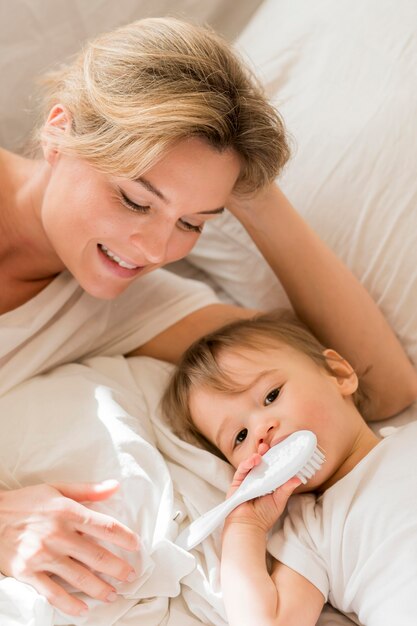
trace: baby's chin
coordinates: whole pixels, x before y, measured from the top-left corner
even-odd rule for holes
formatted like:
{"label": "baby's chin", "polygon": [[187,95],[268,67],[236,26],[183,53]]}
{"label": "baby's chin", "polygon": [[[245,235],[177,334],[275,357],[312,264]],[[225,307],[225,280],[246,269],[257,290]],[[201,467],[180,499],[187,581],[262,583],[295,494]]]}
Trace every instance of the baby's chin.
{"label": "baby's chin", "polygon": [[328,485],[330,479],[330,475],[322,473],[322,470],[318,470],[316,474],[305,484],[300,485],[294,490],[293,494],[310,493],[314,493],[318,495],[325,491]]}
{"label": "baby's chin", "polygon": [[313,480],[309,480],[307,484],[302,484],[293,491],[293,494],[297,494],[308,493],[318,492],[320,488],[320,485],[313,485],[314,481]]}

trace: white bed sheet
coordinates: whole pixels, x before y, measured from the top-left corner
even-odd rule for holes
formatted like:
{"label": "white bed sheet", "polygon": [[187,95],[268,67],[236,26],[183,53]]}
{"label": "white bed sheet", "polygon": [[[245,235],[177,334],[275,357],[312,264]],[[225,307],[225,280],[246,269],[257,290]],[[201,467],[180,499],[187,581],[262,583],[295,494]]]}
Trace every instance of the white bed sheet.
{"label": "white bed sheet", "polygon": [[[113,477],[121,482],[121,490],[111,500],[95,504],[94,508],[115,516],[141,535],[142,545],[138,553],[128,557],[138,573],[138,580],[129,584],[116,583],[120,599],[109,605],[85,598],[90,607],[88,618],[75,620],[59,614],[29,586],[6,577],[0,580],[0,622],[2,626],[15,625],[49,626],[53,624],[124,625],[136,620],[145,625],[165,624],[183,626],[185,614],[189,624],[200,623],[194,615],[207,616],[211,623],[223,626],[224,622],[217,614],[221,611],[218,588],[195,567],[195,558],[173,544],[178,524],[173,517],[184,517],[189,507],[196,513],[204,506],[218,500],[229,479],[229,468],[225,465],[221,473],[209,472],[214,478],[213,485],[190,480],[187,464],[201,481],[211,461],[201,463],[192,446],[182,443],[172,452],[167,431],[151,420],[154,416],[169,366],[149,359],[133,359],[130,363],[123,358],[98,357],[83,364],[65,366],[21,384],[0,399],[0,414],[14,416],[0,441],[0,487],[8,489],[41,482],[97,480]],[[172,613],[168,598],[178,596],[181,580],[187,585],[181,603],[175,602]],[[215,553],[212,549],[200,558],[203,570]],[[167,453],[166,461],[156,448],[159,441]],[[182,459],[186,460],[185,467],[176,466]],[[177,481],[181,483],[181,491],[174,490]]]}

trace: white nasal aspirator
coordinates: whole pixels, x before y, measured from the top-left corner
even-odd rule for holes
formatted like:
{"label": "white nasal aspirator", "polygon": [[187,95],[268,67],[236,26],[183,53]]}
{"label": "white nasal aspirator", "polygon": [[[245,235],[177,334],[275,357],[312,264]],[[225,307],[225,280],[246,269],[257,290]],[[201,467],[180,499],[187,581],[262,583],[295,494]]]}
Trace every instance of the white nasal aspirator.
{"label": "white nasal aspirator", "polygon": [[310,431],[303,430],[294,432],[279,443],[271,448],[263,455],[260,463],[251,470],[231,497],[212,509],[190,524],[177,538],[176,545],[186,550],[191,550],[207,537],[217,526],[221,524],[230,512],[239,505],[246,501],[265,495],[272,492],[293,477],[297,476],[304,485],[318,471],[326,458],[318,448],[316,435]]}

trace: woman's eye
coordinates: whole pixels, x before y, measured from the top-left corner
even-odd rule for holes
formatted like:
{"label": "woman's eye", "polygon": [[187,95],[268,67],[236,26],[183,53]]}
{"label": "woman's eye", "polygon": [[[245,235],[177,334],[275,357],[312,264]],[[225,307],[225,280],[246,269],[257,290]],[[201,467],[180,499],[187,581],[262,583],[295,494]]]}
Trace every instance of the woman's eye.
{"label": "woman's eye", "polygon": [[273,403],[279,395],[281,390],[281,388],[275,388],[267,394],[264,401],[264,405],[268,405]]}
{"label": "woman's eye", "polygon": [[193,225],[181,219],[179,220],[180,228],[187,231],[196,232],[200,234],[202,232],[203,228],[203,224],[201,225]]}
{"label": "woman's eye", "polygon": [[235,441],[235,445],[242,443],[246,438],[248,433],[247,429],[244,429],[240,431],[236,437]]}
{"label": "woman's eye", "polygon": [[130,210],[140,213],[146,213],[149,211],[150,207],[149,205],[146,206],[137,204],[128,198],[123,191],[120,190],[120,194],[122,199],[123,204]]}

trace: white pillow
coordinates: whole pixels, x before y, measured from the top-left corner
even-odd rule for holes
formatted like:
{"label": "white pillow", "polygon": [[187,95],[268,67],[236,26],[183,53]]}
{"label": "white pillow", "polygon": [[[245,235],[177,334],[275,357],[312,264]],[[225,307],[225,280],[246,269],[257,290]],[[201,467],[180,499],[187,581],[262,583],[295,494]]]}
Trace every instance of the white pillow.
{"label": "white pillow", "polygon": [[[415,163],[417,152],[417,91],[415,65],[417,54],[417,5],[414,0],[370,0],[363,2],[320,0],[266,0],[238,41],[239,48],[249,56],[284,118],[288,129],[296,143],[296,150],[280,181],[280,185],[301,214],[365,285],[379,305],[404,344],[412,359],[417,363],[417,180]],[[189,258],[191,263],[203,269],[236,301],[245,306],[268,308],[286,303],[282,290],[275,291],[276,281],[240,225],[230,214],[212,222]]]}

